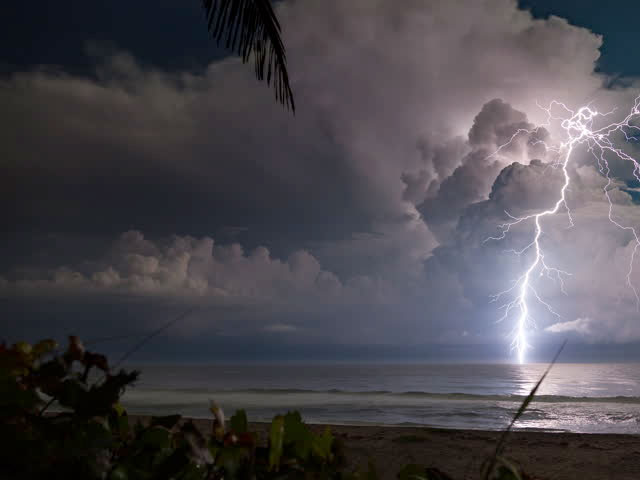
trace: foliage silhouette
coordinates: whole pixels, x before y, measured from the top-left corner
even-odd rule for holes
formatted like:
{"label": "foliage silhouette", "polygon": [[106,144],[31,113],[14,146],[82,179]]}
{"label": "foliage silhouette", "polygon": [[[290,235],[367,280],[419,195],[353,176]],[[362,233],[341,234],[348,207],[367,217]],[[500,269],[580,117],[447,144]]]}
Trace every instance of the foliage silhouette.
{"label": "foliage silhouette", "polygon": [[[120,402],[120,397],[138,378],[139,372],[112,371],[105,356],[86,350],[78,338],[69,336],[69,344],[65,351],[59,351],[54,340],[44,340],[34,345],[22,342],[9,346],[0,343],[0,474],[2,478],[25,479],[29,478],[124,480],[177,479],[184,480],[253,479],[312,479],[377,480],[379,476],[372,461],[366,472],[348,471],[341,443],[328,429],[317,435],[305,424],[298,411],[276,416],[269,427],[267,439],[261,439],[259,433],[250,431],[246,412],[239,410],[230,419],[227,426],[221,409],[213,403],[210,407],[213,418],[211,433],[206,436],[189,420],[177,415],[151,417],[147,423],[132,423]],[[497,444],[495,454],[486,462],[482,477],[486,480],[526,480],[530,478],[502,456],[507,435],[528,406],[563,347],[519,409]],[[401,469],[397,476],[398,480],[454,480],[447,473],[435,468],[412,464]],[[45,412],[53,402],[57,402],[58,413]]]}
{"label": "foliage silhouette", "polygon": [[[328,430],[319,435],[312,433],[296,412],[274,418],[266,446],[260,444],[257,434],[249,431],[246,413],[239,410],[232,418],[226,431],[222,412],[214,403],[211,407],[214,419],[211,435],[205,435],[189,420],[183,420],[179,414],[152,418],[147,424],[132,423],[119,401],[124,389],[136,381],[139,372],[112,372],[104,356],[87,351],[77,337],[71,337],[65,352],[58,352],[55,342],[47,339],[33,346],[23,342],[10,346],[0,345],[0,472],[3,477],[20,479],[34,478],[139,479],[208,479],[343,478],[341,471],[343,457],[339,453],[339,443]],[[44,414],[54,399],[61,412]]]}
{"label": "foliage silhouette", "polygon": [[269,86],[272,81],[277,101],[295,113],[295,103],[287,69],[285,48],[280,35],[281,27],[269,0],[203,0],[202,4],[206,14],[208,31],[219,46],[222,42],[226,48],[238,53],[242,59],[243,63],[247,63],[253,54],[255,75],[260,80],[265,80]]}

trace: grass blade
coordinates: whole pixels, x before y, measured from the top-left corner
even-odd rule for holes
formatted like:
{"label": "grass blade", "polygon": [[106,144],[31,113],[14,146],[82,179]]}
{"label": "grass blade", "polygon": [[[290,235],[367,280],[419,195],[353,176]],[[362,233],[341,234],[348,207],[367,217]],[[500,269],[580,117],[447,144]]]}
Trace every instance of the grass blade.
{"label": "grass blade", "polygon": [[488,466],[483,477],[486,480],[488,480],[489,476],[493,471],[496,465],[498,458],[501,457],[507,438],[515,423],[524,413],[534,398],[539,388],[543,382],[560,355],[568,340],[564,340],[557,352],[541,377],[524,400],[508,426],[502,434],[496,446],[495,452],[489,461]]}

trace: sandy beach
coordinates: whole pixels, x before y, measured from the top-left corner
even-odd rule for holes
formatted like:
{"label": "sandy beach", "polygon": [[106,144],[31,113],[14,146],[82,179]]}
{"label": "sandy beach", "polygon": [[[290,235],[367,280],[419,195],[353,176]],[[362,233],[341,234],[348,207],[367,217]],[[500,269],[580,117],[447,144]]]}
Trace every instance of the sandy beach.
{"label": "sandy beach", "polygon": [[[409,463],[418,463],[438,468],[456,479],[478,479],[481,465],[484,459],[492,453],[500,432],[387,426],[358,426],[330,425],[332,433],[343,442],[349,468],[365,470],[370,459],[373,463],[382,479],[394,479],[401,467]],[[640,435],[588,434],[534,432],[513,432],[507,444],[505,456],[519,465],[533,478],[545,480],[603,480],[607,479],[626,480],[640,480]],[[211,421],[206,419],[194,419],[194,423],[203,431],[210,432]],[[266,424],[252,423],[252,430],[266,433]],[[325,425],[309,425],[316,431],[324,431]]]}

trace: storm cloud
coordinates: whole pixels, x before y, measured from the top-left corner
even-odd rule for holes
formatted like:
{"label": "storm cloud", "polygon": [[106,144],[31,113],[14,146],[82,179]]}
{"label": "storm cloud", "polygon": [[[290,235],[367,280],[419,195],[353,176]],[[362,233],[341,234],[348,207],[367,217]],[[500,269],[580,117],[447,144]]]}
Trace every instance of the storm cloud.
{"label": "storm cloud", "polygon": [[[617,105],[623,111],[637,92],[637,82],[625,88],[607,89],[608,77],[594,70],[603,38],[560,18],[535,19],[511,0],[456,1],[316,0],[278,3],[298,111],[295,117],[282,110],[237,59],[215,61],[200,72],[162,71],[122,51],[89,46],[96,70],[85,77],[51,65],[9,74],[0,80],[0,136],[5,152],[0,164],[2,211],[9,255],[0,278],[0,290],[5,297],[30,297],[57,292],[69,299],[86,294],[144,298],[150,303],[169,296],[185,303],[232,307],[243,329],[291,335],[306,331],[329,341],[416,342],[416,338],[435,343],[508,342],[509,322],[495,323],[500,313],[491,295],[509,288],[526,258],[505,251],[524,247],[532,226],[524,223],[502,242],[485,242],[508,217],[548,207],[562,180],[541,140],[551,143],[562,139],[556,124],[520,136],[497,155],[493,154],[520,129],[533,130],[546,120],[540,107],[557,98],[572,106],[592,101],[603,111]],[[554,261],[573,275],[565,279],[565,296],[554,282],[539,285],[541,294],[556,306],[561,319],[537,309],[538,335],[550,341],[558,333],[572,332],[589,342],[640,340],[640,325],[632,291],[626,283],[634,238],[608,221],[603,179],[587,152],[580,151],[571,170],[573,182],[568,202],[573,211],[574,227],[560,214],[545,224],[545,243]],[[616,215],[627,225],[640,226],[627,171],[622,168],[613,193]],[[38,239],[57,255],[37,256],[20,249]],[[74,248],[79,237],[97,238],[94,249]],[[630,280],[640,287],[638,264]]]}

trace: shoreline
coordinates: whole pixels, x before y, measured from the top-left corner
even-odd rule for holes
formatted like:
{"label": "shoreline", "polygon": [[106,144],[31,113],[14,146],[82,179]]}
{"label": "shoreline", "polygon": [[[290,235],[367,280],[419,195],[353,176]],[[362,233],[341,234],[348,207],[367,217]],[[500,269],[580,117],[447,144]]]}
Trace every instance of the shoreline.
{"label": "shoreline", "polygon": [[[349,470],[366,470],[369,459],[373,462],[381,479],[395,479],[398,471],[406,464],[415,463],[437,468],[457,479],[478,479],[482,462],[492,454],[501,431],[403,426],[344,425],[308,424],[313,431],[320,432],[328,427],[343,444]],[[610,478],[618,480],[640,480],[640,434],[615,434],[521,431],[511,432],[503,456],[520,466],[531,478],[554,480],[600,480]],[[211,431],[212,423],[210,419],[185,417],[207,434]],[[251,429],[266,439],[267,423],[250,422]],[[148,416],[130,415],[131,420],[146,421]]]}

